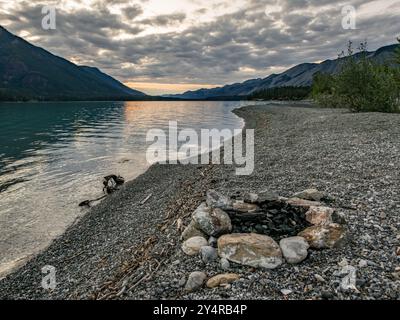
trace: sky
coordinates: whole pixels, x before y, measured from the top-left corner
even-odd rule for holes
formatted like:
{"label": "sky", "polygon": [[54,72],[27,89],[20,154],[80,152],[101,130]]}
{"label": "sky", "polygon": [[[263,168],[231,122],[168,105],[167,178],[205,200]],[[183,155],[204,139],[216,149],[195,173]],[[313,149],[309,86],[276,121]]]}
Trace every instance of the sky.
{"label": "sky", "polygon": [[[367,39],[370,51],[394,43],[400,34],[400,0],[351,0],[345,1],[315,0],[95,0],[0,0],[0,24],[11,32],[38,46],[42,47],[77,64],[95,66],[129,86],[150,94],[169,94],[239,82],[253,78],[263,78],[273,73],[279,73],[297,64],[305,62],[319,62],[329,58],[336,58],[350,39],[356,44]],[[42,29],[42,8],[46,5],[54,6],[56,11],[56,30],[46,30]],[[344,15],[342,10],[345,5],[352,5],[355,9],[356,29],[343,29],[342,22]]]}

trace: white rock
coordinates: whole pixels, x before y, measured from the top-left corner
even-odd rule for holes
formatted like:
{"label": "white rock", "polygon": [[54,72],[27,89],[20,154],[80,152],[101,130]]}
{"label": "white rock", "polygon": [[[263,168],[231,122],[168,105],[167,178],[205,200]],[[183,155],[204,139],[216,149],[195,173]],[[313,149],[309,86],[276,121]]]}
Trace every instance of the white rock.
{"label": "white rock", "polygon": [[286,296],[292,293],[293,291],[289,289],[283,289],[282,288],[281,293]]}
{"label": "white rock", "polygon": [[193,237],[185,241],[182,245],[182,249],[185,254],[192,256],[199,254],[201,248],[208,245],[207,241],[206,239],[202,237],[196,236],[197,237]]}
{"label": "white rock", "polygon": [[352,290],[358,292],[359,292],[357,288],[356,287],[356,279],[357,281],[356,274],[356,268],[350,265],[346,265],[341,271],[341,274],[347,274],[342,280],[340,286],[341,290],[343,291],[347,291]]}
{"label": "white rock", "polygon": [[359,268],[363,268],[367,266],[368,266],[368,262],[366,260],[360,259],[359,264],[358,263]]}
{"label": "white rock", "polygon": [[291,264],[296,264],[301,262],[307,258],[309,245],[307,241],[302,237],[291,237],[289,238],[285,238],[280,241],[280,246],[283,255],[287,262]]}
{"label": "white rock", "polygon": [[314,276],[318,282],[325,282],[325,280],[322,276],[318,274],[314,274]]}
{"label": "white rock", "polygon": [[349,265],[348,260],[345,258],[343,258],[339,263],[338,261],[338,265],[341,267],[344,267],[348,265]]}

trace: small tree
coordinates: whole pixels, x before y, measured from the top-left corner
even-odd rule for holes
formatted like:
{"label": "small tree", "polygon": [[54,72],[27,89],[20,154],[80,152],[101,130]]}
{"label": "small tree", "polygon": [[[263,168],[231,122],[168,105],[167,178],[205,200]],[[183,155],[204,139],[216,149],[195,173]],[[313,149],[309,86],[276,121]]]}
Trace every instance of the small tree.
{"label": "small tree", "polygon": [[398,43],[399,41],[399,46],[395,51],[395,56],[394,60],[395,66],[395,77],[397,82],[398,90],[398,94],[400,98],[400,38],[397,38]]}
{"label": "small tree", "polygon": [[317,75],[313,87],[313,96],[316,101],[323,106],[334,107],[346,107],[355,112],[368,111],[391,112],[399,112],[399,70],[389,66],[379,65],[372,60],[368,58],[367,42],[361,43],[358,49],[358,53],[354,54],[352,46],[352,41],[348,43],[347,54],[342,53],[339,57],[341,62],[341,70],[337,75],[331,76],[325,76]]}

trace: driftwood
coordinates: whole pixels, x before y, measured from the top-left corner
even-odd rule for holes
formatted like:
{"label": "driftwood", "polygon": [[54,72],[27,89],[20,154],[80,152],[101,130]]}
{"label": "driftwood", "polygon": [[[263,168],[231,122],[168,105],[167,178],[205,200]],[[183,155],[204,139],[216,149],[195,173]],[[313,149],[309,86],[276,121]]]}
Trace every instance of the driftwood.
{"label": "driftwood", "polygon": [[148,195],[145,199],[140,202],[140,205],[144,205],[152,196],[152,194]]}
{"label": "driftwood", "polygon": [[125,183],[125,179],[123,177],[115,175],[110,175],[103,178],[103,186],[104,184],[103,191],[107,194],[98,198],[91,200],[87,200],[83,201],[78,205],[81,207],[91,207],[91,203],[101,200],[107,196],[107,195],[112,193],[118,190],[121,185]]}
{"label": "driftwood", "polygon": [[84,206],[90,207],[91,205],[91,203],[98,201],[106,197],[108,195],[104,195],[100,197],[92,200],[86,200],[80,203],[79,206],[82,207],[86,207]]}

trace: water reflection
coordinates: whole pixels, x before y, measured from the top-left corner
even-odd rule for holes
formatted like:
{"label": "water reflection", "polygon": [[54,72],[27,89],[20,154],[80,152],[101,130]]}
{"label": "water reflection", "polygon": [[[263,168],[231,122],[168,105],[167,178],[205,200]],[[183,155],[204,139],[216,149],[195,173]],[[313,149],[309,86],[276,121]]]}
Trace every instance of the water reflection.
{"label": "water reflection", "polygon": [[103,176],[113,173],[132,179],[146,170],[148,166],[145,157],[146,145],[145,140],[147,131],[155,127],[168,131],[168,121],[173,120],[178,122],[180,128],[192,128],[198,131],[202,129],[223,128],[234,129],[242,126],[243,122],[230,111],[239,106],[238,102],[72,102],[70,103],[19,103],[0,104],[0,268],[10,262],[42,249],[52,239],[63,232],[67,226],[83,213],[77,204],[84,200],[95,198],[101,194]]}

